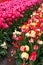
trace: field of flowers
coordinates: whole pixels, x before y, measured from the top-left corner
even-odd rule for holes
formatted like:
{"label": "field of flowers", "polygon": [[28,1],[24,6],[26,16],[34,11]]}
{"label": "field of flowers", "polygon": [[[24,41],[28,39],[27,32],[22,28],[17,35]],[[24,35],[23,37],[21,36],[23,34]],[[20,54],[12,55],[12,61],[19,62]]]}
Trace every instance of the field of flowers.
{"label": "field of flowers", "polygon": [[[43,0],[5,0],[7,1],[3,0],[3,2],[0,1],[1,2],[0,5],[0,57],[4,56],[7,57],[8,57],[8,61],[11,62],[13,56],[16,61],[16,65],[43,65]],[[14,48],[10,51],[10,55],[8,52],[9,48]]]}

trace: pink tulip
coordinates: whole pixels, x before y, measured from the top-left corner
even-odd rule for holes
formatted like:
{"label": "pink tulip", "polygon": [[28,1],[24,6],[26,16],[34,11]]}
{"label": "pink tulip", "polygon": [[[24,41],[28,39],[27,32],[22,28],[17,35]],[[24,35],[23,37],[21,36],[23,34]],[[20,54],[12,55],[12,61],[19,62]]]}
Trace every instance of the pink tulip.
{"label": "pink tulip", "polygon": [[34,50],[38,50],[39,48],[39,46],[35,45],[34,46]]}
{"label": "pink tulip", "polygon": [[3,25],[2,23],[2,28],[5,29],[7,29],[9,26],[8,25],[4,23]]}
{"label": "pink tulip", "polygon": [[34,39],[32,37],[29,41],[29,43],[34,43]]}
{"label": "pink tulip", "polygon": [[[5,24],[3,23],[2,26],[4,26],[4,28],[8,28],[8,25],[5,25],[6,24],[6,20],[8,24],[9,24],[9,21],[16,20],[18,19],[18,17],[20,17],[23,18],[24,16],[23,15],[25,11],[26,10],[30,8],[31,9],[31,6],[33,6],[33,5],[35,6],[37,3],[40,4],[40,2],[42,2],[42,0],[39,0],[37,1],[37,0],[10,0],[10,1],[6,0],[6,1],[4,0],[2,1],[2,3],[0,3],[0,16],[2,18],[1,23],[2,21],[5,21]],[[4,3],[3,1],[5,1]],[[5,26],[4,25],[5,25]],[[9,25],[10,26],[10,25]],[[3,28],[3,27],[2,28]]]}

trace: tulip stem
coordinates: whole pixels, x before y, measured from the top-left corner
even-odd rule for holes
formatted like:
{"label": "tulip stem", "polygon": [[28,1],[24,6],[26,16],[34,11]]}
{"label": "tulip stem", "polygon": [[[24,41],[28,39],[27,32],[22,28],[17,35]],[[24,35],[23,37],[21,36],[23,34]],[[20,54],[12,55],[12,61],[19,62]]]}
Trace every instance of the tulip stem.
{"label": "tulip stem", "polygon": [[25,59],[23,59],[23,63],[25,64]]}
{"label": "tulip stem", "polygon": [[33,61],[29,61],[30,63],[30,65],[34,65],[34,62]]}

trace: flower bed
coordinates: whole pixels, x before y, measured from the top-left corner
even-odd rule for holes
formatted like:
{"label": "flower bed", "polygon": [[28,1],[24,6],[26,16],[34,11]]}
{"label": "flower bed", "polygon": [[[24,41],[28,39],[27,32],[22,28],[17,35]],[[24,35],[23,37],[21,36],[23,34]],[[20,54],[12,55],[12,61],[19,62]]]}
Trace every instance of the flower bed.
{"label": "flower bed", "polygon": [[0,3],[0,28],[5,29],[9,27],[11,24],[12,26],[13,20],[19,19],[17,18],[19,17],[23,17],[23,14],[25,10],[30,9],[32,8],[30,7],[36,6],[36,5],[41,3],[43,1],[41,0],[37,0],[39,1],[35,0],[34,1],[32,0],[12,0],[10,1],[6,1],[2,3]]}
{"label": "flower bed", "polygon": [[[38,65],[42,64],[43,65],[43,5],[42,0],[37,0],[39,1],[35,0],[13,0],[9,1],[6,1],[2,3],[0,3],[0,57],[4,56],[11,57],[7,59],[9,60],[7,61],[11,62],[13,56],[15,58],[16,62],[17,65],[36,65],[34,64]],[[11,48],[11,49],[10,53],[8,53],[9,48]]]}
{"label": "flower bed", "polygon": [[[43,46],[43,2],[38,9],[39,10],[34,11],[32,14],[30,20],[29,18],[27,22],[24,22],[24,24],[20,26],[19,25],[19,29],[22,31],[17,31],[16,29],[14,33],[13,31],[13,38],[12,36],[13,42],[12,42],[14,49],[15,47],[16,52],[17,53],[13,55],[15,55],[16,63],[18,65],[35,65],[35,62],[37,64],[38,62],[38,65],[40,65],[41,63],[37,61],[39,60],[40,61],[38,58],[40,57],[41,53],[43,54],[41,50]],[[42,57],[43,57],[43,56],[42,55]],[[43,65],[43,62],[42,64]]]}

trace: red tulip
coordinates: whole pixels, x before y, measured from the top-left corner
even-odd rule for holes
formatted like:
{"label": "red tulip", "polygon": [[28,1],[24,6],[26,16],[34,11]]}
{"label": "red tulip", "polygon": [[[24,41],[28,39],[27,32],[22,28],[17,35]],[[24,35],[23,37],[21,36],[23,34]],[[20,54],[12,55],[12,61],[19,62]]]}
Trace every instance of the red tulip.
{"label": "red tulip", "polygon": [[13,23],[9,21],[8,24],[9,25],[11,26],[12,24]]}
{"label": "red tulip", "polygon": [[43,27],[42,26],[41,31],[43,31]]}
{"label": "red tulip", "polygon": [[3,2],[8,1],[10,0],[1,0],[0,2]]}
{"label": "red tulip", "polygon": [[10,58],[8,58],[8,62],[11,62],[13,60]]}
{"label": "red tulip", "polygon": [[24,39],[22,38],[24,37],[20,36],[16,38],[16,40],[21,41]]}
{"label": "red tulip", "polygon": [[24,25],[27,25],[27,22],[24,22]]}
{"label": "red tulip", "polygon": [[30,65],[29,63],[28,65]]}
{"label": "red tulip", "polygon": [[18,42],[12,42],[14,48],[15,48],[19,49],[19,45]]}
{"label": "red tulip", "polygon": [[23,63],[23,64],[20,65],[27,65]]}
{"label": "red tulip", "polygon": [[35,51],[30,54],[30,59],[31,61],[35,61],[36,59],[36,57],[37,55]]}

